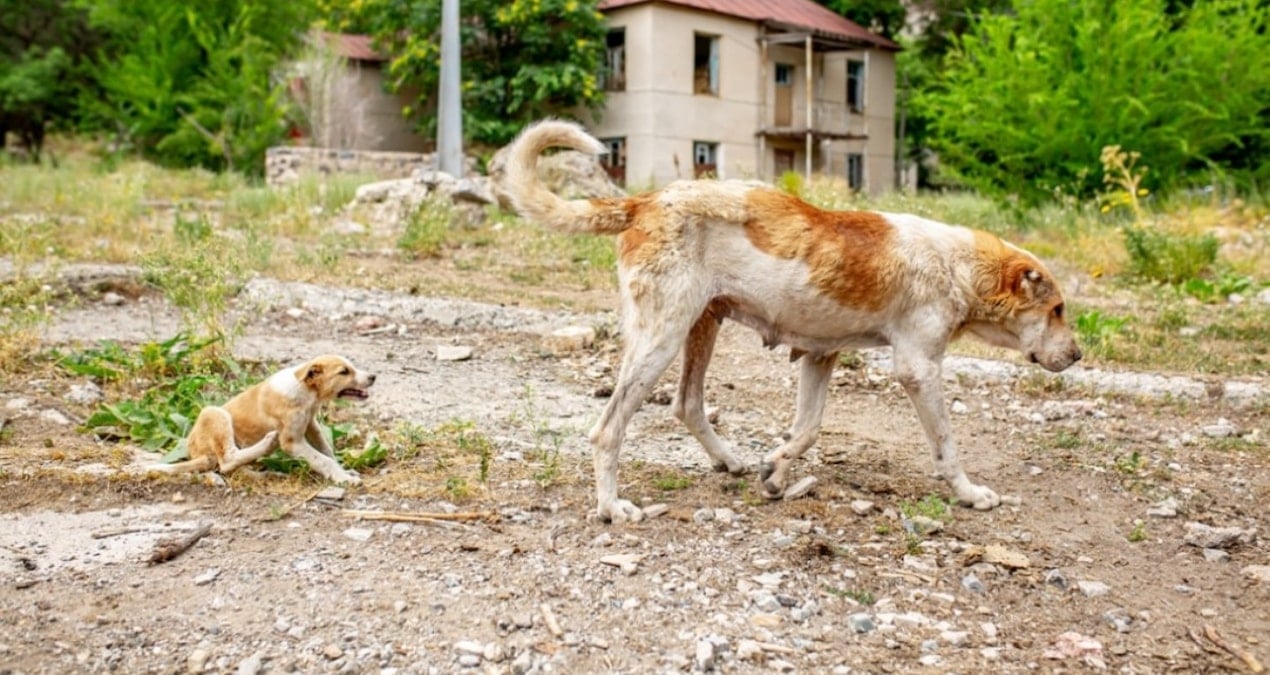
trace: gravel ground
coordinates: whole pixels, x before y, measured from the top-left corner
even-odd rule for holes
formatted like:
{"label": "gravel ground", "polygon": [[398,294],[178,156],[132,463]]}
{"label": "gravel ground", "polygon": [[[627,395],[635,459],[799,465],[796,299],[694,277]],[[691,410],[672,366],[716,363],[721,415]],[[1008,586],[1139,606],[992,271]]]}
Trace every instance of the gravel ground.
{"label": "gravel ground", "polygon": [[[753,483],[710,472],[704,454],[668,412],[672,372],[633,423],[623,455],[622,492],[659,514],[643,523],[615,527],[594,521],[585,435],[613,378],[618,347],[603,336],[611,314],[579,315],[255,280],[241,297],[239,310],[253,317],[234,349],[240,358],[287,361],[336,350],[379,376],[372,399],[355,413],[363,425],[388,429],[403,422],[427,427],[468,419],[495,444],[489,485],[465,502],[402,487],[395,477],[428,457],[388,463],[366,474],[362,488],[296,495],[271,489],[289,478],[267,474],[223,482],[147,478],[125,473],[106,459],[115,451],[74,431],[94,403],[91,383],[43,376],[9,378],[0,389],[0,672],[493,673],[805,672],[1246,671],[1270,657],[1270,546],[1266,543],[1270,486],[1266,393],[1262,381],[1218,382],[1078,369],[1061,380],[1012,364],[962,358],[950,362],[946,388],[969,474],[1018,500],[987,514],[955,507],[945,518],[923,518],[916,504],[947,491],[935,478],[912,408],[887,373],[884,352],[836,373],[821,440],[794,472],[818,480],[806,497],[772,503],[754,497]],[[783,353],[760,349],[758,337],[732,325],[724,330],[706,391],[720,431],[755,465],[792,418],[795,371]],[[100,299],[61,313],[45,335],[50,344],[165,338],[176,332],[176,314],[159,299],[143,296]],[[211,532],[171,562],[147,564],[156,543],[208,524]],[[468,521],[397,522],[351,518],[349,511],[480,514]],[[559,476],[548,485],[530,478],[544,434],[560,443]],[[568,327],[601,327],[595,346],[562,346],[550,333]]]}

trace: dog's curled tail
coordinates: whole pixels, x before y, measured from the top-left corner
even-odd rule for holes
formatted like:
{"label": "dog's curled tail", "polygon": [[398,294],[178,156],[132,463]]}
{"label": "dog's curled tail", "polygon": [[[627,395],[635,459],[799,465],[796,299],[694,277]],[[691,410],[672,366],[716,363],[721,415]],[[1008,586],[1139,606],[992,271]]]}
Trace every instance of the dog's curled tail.
{"label": "dog's curled tail", "polygon": [[522,131],[509,147],[504,170],[503,187],[518,215],[554,229],[573,232],[618,234],[630,226],[628,213],[623,198],[607,198],[566,200],[548,190],[537,174],[538,158],[544,150],[553,147],[562,147],[593,155],[604,154],[608,149],[576,123],[550,119],[535,123]]}

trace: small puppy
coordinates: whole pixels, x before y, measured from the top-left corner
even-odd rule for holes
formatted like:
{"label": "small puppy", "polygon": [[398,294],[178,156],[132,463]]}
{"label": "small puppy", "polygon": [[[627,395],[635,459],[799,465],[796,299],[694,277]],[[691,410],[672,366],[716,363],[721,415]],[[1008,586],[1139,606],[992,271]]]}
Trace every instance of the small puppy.
{"label": "small puppy", "polygon": [[166,473],[181,473],[215,470],[227,474],[266,455],[276,447],[308,464],[310,468],[337,483],[360,484],[360,478],[356,473],[343,469],[334,457],[334,450],[320,431],[316,415],[322,405],[337,398],[364,400],[369,397],[368,389],[375,381],[377,375],[360,372],[345,358],[335,355],[323,355],[297,366],[286,368],[247,389],[221,406],[208,406],[202,409],[187,438],[189,460],[171,464],[160,464],[149,468]]}
{"label": "small puppy", "polygon": [[589,436],[594,449],[598,516],[607,521],[641,520],[642,510],[618,496],[617,459],[628,423],[675,356],[682,354],[683,366],[674,412],[704,448],[716,469],[740,475],[749,468],[716,434],[704,412],[704,378],[721,322],[728,318],[757,330],[767,346],[786,345],[801,367],[795,418],[787,441],[768,455],[759,468],[765,494],[772,498],[783,497],[791,464],[816,441],[832,373],[842,350],[890,345],[893,349],[896,376],[911,399],[931,447],[935,467],[960,502],[985,510],[1000,504],[996,492],[969,479],[960,463],[943,394],[941,364],[948,342],[967,334],[991,344],[1017,350],[1049,371],[1062,371],[1083,356],[1064,317],[1064,299],[1057,280],[1035,256],[988,233],[907,215],[865,211],[826,211],[762,184],[708,180],[675,182],[657,191],[626,197],[565,201],[548,190],[536,174],[539,153],[555,145],[599,155],[606,147],[575,124],[549,120],[527,128],[509,148],[503,185],[519,214],[559,230],[616,235],[625,350],[614,393]]}

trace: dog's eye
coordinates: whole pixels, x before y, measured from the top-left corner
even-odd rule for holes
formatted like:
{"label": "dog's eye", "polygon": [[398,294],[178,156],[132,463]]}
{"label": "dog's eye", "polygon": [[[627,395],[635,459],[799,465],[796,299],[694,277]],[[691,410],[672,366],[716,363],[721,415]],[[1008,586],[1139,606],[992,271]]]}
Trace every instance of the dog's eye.
{"label": "dog's eye", "polygon": [[340,369],[340,374],[343,375],[348,375],[350,371],[347,367]]}
{"label": "dog's eye", "polygon": [[1064,311],[1064,304],[1060,302],[1053,310],[1053,314],[1055,318],[1062,319]]}

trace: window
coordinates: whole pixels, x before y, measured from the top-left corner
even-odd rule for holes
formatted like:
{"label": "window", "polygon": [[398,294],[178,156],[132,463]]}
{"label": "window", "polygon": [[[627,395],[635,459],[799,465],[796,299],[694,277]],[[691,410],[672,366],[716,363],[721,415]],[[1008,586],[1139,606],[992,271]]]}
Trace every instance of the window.
{"label": "window", "polygon": [[847,104],[850,109],[857,112],[863,110],[865,100],[864,77],[864,61],[848,60],[847,65]]}
{"label": "window", "polygon": [[792,86],[794,74],[794,66],[790,64],[778,63],[775,66],[775,85],[786,87]]}
{"label": "window", "polygon": [[717,166],[718,144],[713,142],[693,141],[694,178],[704,178],[717,177]]}
{"label": "window", "polygon": [[695,94],[719,95],[719,38],[714,36],[694,34],[694,66],[693,70]]}
{"label": "window", "polygon": [[847,153],[847,178],[850,189],[857,191],[863,190],[864,186],[864,158],[862,154],[858,153]]}
{"label": "window", "polygon": [[607,154],[601,156],[599,160],[612,180],[620,186],[625,186],[626,147],[625,137],[601,139],[608,150]]}
{"label": "window", "polygon": [[624,28],[618,28],[607,32],[604,70],[600,76],[602,87],[605,91],[625,91],[625,35]]}

